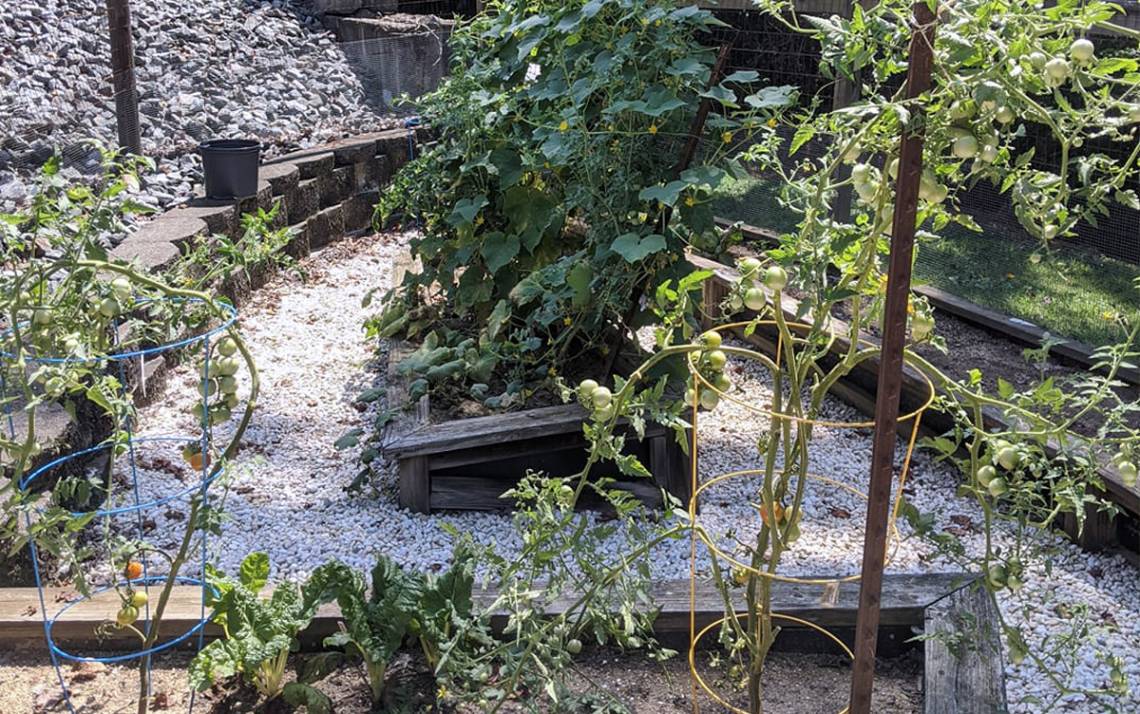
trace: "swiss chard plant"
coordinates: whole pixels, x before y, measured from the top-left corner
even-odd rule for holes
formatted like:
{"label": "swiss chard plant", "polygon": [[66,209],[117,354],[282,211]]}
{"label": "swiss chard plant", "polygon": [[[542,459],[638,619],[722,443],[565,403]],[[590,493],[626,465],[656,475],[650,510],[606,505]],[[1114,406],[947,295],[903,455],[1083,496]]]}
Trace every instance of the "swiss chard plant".
{"label": "swiss chard plant", "polygon": [[307,586],[323,600],[335,600],[340,608],[343,624],[341,631],[325,639],[326,646],[346,649],[362,659],[374,706],[384,700],[388,667],[396,653],[409,637],[417,640],[431,669],[436,672],[444,665],[447,652],[442,648],[452,645],[454,632],[472,624],[474,616],[472,593],[474,581],[472,559],[460,549],[450,569],[441,574],[425,574],[404,570],[387,556],[381,555],[372,570],[370,588],[358,572],[339,562],[331,562],[315,570]]}
{"label": "swiss chard plant", "polygon": [[212,569],[210,574],[207,606],[213,610],[213,621],[224,629],[224,637],[210,643],[195,656],[189,668],[190,683],[195,689],[202,690],[238,675],[248,682],[268,701],[280,697],[294,705],[305,705],[311,713],[332,711],[331,699],[310,685],[328,672],[326,667],[302,666],[293,681],[285,681],[290,654],[298,650],[298,635],[311,621],[320,603],[319,592],[315,588],[287,582],[279,583],[267,598],[262,595],[270,574],[269,558],[263,553],[254,553],[244,558],[236,580]]}

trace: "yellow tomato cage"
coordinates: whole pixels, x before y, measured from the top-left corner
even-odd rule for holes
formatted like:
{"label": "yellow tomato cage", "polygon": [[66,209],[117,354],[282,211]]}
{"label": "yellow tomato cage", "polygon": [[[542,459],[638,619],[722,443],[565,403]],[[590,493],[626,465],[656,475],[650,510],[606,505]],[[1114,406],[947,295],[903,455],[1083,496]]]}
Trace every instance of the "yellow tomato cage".
{"label": "yellow tomato cage", "polygon": [[[861,575],[829,578],[788,576],[756,569],[723,549],[700,526],[699,502],[702,493],[713,486],[734,479],[763,474],[761,469],[743,469],[713,476],[702,483],[699,477],[699,390],[710,390],[722,399],[768,419],[774,433],[776,426],[785,423],[840,429],[874,429],[874,421],[843,422],[812,419],[762,408],[718,389],[701,374],[695,356],[701,353],[687,354],[688,368],[694,384],[691,418],[691,497],[687,508],[691,526],[690,579],[690,640],[688,656],[692,685],[692,707],[694,712],[700,713],[699,695],[701,690],[719,705],[736,714],[750,714],[747,710],[734,706],[701,676],[696,663],[696,649],[702,638],[729,620],[728,614],[698,630],[696,593],[698,576],[696,561],[699,542],[709,551],[710,557],[721,560],[749,575],[779,582],[836,587],[841,583],[858,581]],[[890,562],[900,540],[896,522],[923,413],[935,400],[935,386],[928,376],[920,371],[927,390],[926,397],[918,408],[899,417],[899,424],[910,422],[911,426],[890,519],[886,563]],[[771,370],[781,370],[784,356],[783,336],[777,341],[775,359],[750,349],[724,345],[721,349],[728,354],[759,362]],[[772,612],[772,619],[812,630],[835,643],[848,658],[855,659],[852,650],[835,634],[816,624],[790,615]],[[806,480],[845,490],[867,501],[868,495],[854,486],[823,475],[805,473]],[[730,335],[737,328],[778,326],[776,320],[733,322],[712,330]],[[784,326],[790,330],[806,332],[812,329],[812,325],[785,321]],[[856,349],[875,349],[875,345],[865,340],[858,340]],[[793,338],[793,346],[805,342],[800,338]],[[839,714],[846,714],[848,707],[844,707]]]}

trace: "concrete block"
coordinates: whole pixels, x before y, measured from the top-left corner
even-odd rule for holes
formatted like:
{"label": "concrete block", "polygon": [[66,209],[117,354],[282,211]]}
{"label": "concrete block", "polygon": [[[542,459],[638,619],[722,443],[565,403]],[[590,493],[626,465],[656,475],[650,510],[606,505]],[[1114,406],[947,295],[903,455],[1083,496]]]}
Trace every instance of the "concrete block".
{"label": "concrete block", "polygon": [[261,166],[259,172],[259,178],[269,182],[273,196],[281,196],[296,188],[300,178],[300,171],[297,165],[288,163],[270,164]]}
{"label": "concrete block", "polygon": [[344,220],[344,227],[346,232],[360,230],[371,226],[375,206],[379,199],[379,191],[372,190],[358,193],[350,198],[342,204]]}
{"label": "concrete block", "polygon": [[308,220],[310,249],[317,249],[342,238],[345,231],[344,219],[342,206],[338,204],[320,211]]}
{"label": "concrete block", "polygon": [[363,164],[363,176],[361,182],[361,188],[367,190],[379,188],[388,184],[392,174],[389,162],[388,157],[384,155],[376,155]]}
{"label": "concrete block", "polygon": [[237,204],[233,201],[226,201],[202,198],[196,198],[186,206],[174,210],[169,214],[187,218],[197,218],[206,223],[210,233],[232,236],[236,235],[238,224]]}
{"label": "concrete block", "polygon": [[340,203],[355,194],[360,185],[363,171],[363,164],[357,164],[338,167],[331,173],[326,181],[321,182],[321,207],[325,208]]}
{"label": "concrete block", "polygon": [[206,238],[210,235],[210,230],[206,223],[199,218],[183,216],[179,210],[160,215],[154,220],[142,226],[128,237],[132,240],[143,242],[163,242],[173,244],[183,253],[189,252],[195,243]]}
{"label": "concrete block", "polygon": [[310,240],[310,232],[308,220],[302,222],[288,227],[292,234],[290,240],[285,248],[286,254],[296,259],[300,259],[309,255],[311,251]]}
{"label": "concrete block", "polygon": [[303,179],[298,185],[295,195],[291,195],[288,200],[288,221],[290,225],[303,222],[318,211],[320,206],[320,185],[317,178]]}
{"label": "concrete block", "polygon": [[271,184],[265,180],[259,180],[257,191],[254,195],[240,199],[238,200],[237,208],[240,215],[256,213],[259,209],[264,210],[268,210],[272,204],[272,191]]}
{"label": "concrete block", "polygon": [[303,180],[312,178],[332,170],[335,164],[335,158],[333,154],[322,149],[317,150],[309,149],[287,154],[267,162],[265,166],[286,163],[295,165],[299,172],[299,179]]}
{"label": "concrete block", "polygon": [[133,235],[128,237],[111,251],[109,257],[111,261],[129,263],[142,270],[156,275],[172,267],[181,256],[179,249],[172,243],[164,241],[152,240],[135,240]]}

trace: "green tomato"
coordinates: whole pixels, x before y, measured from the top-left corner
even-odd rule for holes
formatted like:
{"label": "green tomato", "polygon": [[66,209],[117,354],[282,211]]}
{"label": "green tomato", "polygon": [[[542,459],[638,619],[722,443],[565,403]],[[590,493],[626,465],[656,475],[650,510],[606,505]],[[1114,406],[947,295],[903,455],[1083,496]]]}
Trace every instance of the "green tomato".
{"label": "green tomato", "polygon": [[1045,240],[1051,240],[1055,238],[1058,234],[1059,230],[1057,226],[1052,224],[1048,224],[1043,227],[1042,231],[1042,235]]}
{"label": "green tomato", "polygon": [[218,381],[218,386],[224,394],[232,394],[236,393],[238,384],[234,376],[223,376]]}
{"label": "green tomato", "polygon": [[990,483],[997,477],[997,470],[991,465],[984,465],[977,470],[977,480],[982,487],[988,488]]}
{"label": "green tomato", "polygon": [[987,580],[989,584],[993,589],[998,590],[1005,588],[1007,584],[1008,574],[1006,567],[1001,564],[992,564],[987,571]]}
{"label": "green tomato", "polygon": [[1016,115],[1013,110],[1006,106],[1001,106],[996,110],[995,117],[996,121],[1002,124],[1010,124],[1016,119]]}
{"label": "green tomato", "polygon": [[740,260],[739,267],[740,272],[743,277],[749,277],[756,274],[762,266],[761,261],[755,258],[751,257]]}
{"label": "green tomato", "polygon": [[614,409],[612,404],[595,410],[594,417],[599,421],[605,422],[610,420],[614,415]]}
{"label": "green tomato", "polygon": [[1040,70],[1044,69],[1048,61],[1047,55],[1036,51],[1029,54],[1028,58],[1031,66],[1036,70]]}
{"label": "green tomato", "polygon": [[1047,77],[1058,85],[1069,77],[1071,70],[1069,62],[1063,58],[1055,57],[1046,62],[1044,67]]}
{"label": "green tomato", "polygon": [[915,340],[922,341],[926,339],[932,334],[935,324],[933,318],[927,315],[920,313],[911,318],[911,332]]}
{"label": "green tomato", "polygon": [[992,479],[988,487],[988,490],[991,495],[996,498],[1000,497],[1008,492],[1008,485],[1004,479],[999,477]]}
{"label": "green tomato", "polygon": [[710,350],[718,349],[722,343],[722,338],[718,331],[710,330],[700,335],[700,343],[706,348]]}
{"label": "green tomato", "polygon": [[965,134],[957,137],[952,144],[952,153],[956,158],[965,160],[973,158],[978,154],[979,146],[977,139],[972,134]]}
{"label": "green tomato", "polygon": [[708,410],[715,409],[719,402],[719,395],[713,390],[706,389],[701,391],[700,399],[700,403],[702,407]]}
{"label": "green tomato", "polygon": [[218,385],[215,379],[211,379],[200,382],[199,387],[199,393],[205,397],[211,397],[217,392]]}
{"label": "green tomato", "polygon": [[[869,182],[873,177],[873,170],[871,166],[865,163],[859,163],[854,166],[851,171],[851,177],[855,183],[862,183]],[[757,269],[759,266],[759,261],[757,261]]]}
{"label": "green tomato", "polygon": [[236,408],[240,402],[239,397],[235,394],[231,393],[224,396],[222,402],[226,406],[232,410]]}
{"label": "green tomato", "polygon": [[136,591],[132,593],[129,601],[131,606],[137,608],[141,608],[146,605],[148,601],[148,597],[146,593],[141,591]]}
{"label": "green tomato", "polygon": [[988,163],[992,163],[996,161],[999,155],[999,151],[998,147],[992,144],[986,144],[982,146],[979,155],[979,159],[983,162]]}
{"label": "green tomato", "polygon": [[893,180],[898,180],[899,161],[898,157],[894,157],[887,163],[887,175]]}
{"label": "green tomato", "polygon": [[127,279],[121,277],[113,280],[110,287],[113,294],[117,299],[123,302],[129,300],[132,296],[132,287],[130,283]]}
{"label": "green tomato", "polygon": [[773,265],[768,268],[764,277],[764,284],[770,289],[776,291],[783,290],[787,284],[788,276],[785,270],[781,266]]}
{"label": "green tomato", "polygon": [[217,343],[217,349],[220,354],[225,357],[231,357],[239,350],[236,343],[231,337],[226,337]]}
{"label": "green tomato", "polygon": [[872,181],[855,182],[854,187],[855,191],[859,198],[866,202],[872,202],[878,191],[878,184]]}
{"label": "green tomato", "polygon": [[1011,447],[1006,447],[998,451],[997,458],[998,463],[1006,470],[1014,470],[1018,466],[1020,459],[1018,452]]}
{"label": "green tomato", "polygon": [[50,309],[41,307],[34,310],[31,320],[33,325],[38,326],[46,326],[52,323],[52,314]]}
{"label": "green tomato", "polygon": [[1069,49],[1069,54],[1073,61],[1079,64],[1084,64],[1090,61],[1094,57],[1095,48],[1094,43],[1085,38],[1081,38],[1072,42]]}
{"label": "green tomato", "polygon": [[578,386],[578,393],[581,398],[585,400],[590,399],[593,394],[599,387],[598,383],[592,379],[583,379]]}
{"label": "green tomato", "polygon": [[1129,123],[1140,123],[1140,105],[1134,105],[1128,109],[1127,116]]}
{"label": "green tomato", "polygon": [[1131,488],[1136,486],[1138,479],[1138,472],[1137,465],[1130,461],[1123,461],[1117,465],[1117,469],[1121,476],[1124,485]]}
{"label": "green tomato", "polygon": [[116,621],[119,626],[124,627],[133,623],[138,619],[138,608],[128,604],[123,606],[118,612],[116,616]]}
{"label": "green tomato", "polygon": [[708,353],[707,358],[709,366],[712,369],[719,372],[723,369],[727,361],[727,356],[722,350],[714,350]]}
{"label": "green tomato", "polygon": [[684,397],[684,402],[686,406],[691,406],[698,400],[697,394],[695,390],[691,388],[686,390]]}
{"label": "green tomato", "polygon": [[608,388],[599,386],[594,389],[591,394],[591,399],[595,408],[599,409],[603,409],[610,406],[612,402],[612,393]]}
{"label": "green tomato", "polygon": [[215,361],[212,369],[212,373],[217,376],[232,376],[236,374],[240,367],[239,361],[233,357],[223,357]]}
{"label": "green tomato", "polygon": [[722,372],[723,373],[718,374],[713,382],[716,389],[722,392],[726,392],[731,389],[732,383],[730,378]]}
{"label": "green tomato", "polygon": [[761,288],[755,287],[748,289],[745,293],[743,303],[749,310],[758,311],[763,309],[767,302],[767,297],[765,293]]}
{"label": "green tomato", "polygon": [[107,297],[102,300],[98,307],[99,314],[106,318],[112,318],[118,315],[120,310],[120,307],[117,301],[111,297]]}
{"label": "green tomato", "polygon": [[566,644],[566,651],[572,655],[578,655],[582,650],[583,646],[581,641],[577,639],[570,639]]}

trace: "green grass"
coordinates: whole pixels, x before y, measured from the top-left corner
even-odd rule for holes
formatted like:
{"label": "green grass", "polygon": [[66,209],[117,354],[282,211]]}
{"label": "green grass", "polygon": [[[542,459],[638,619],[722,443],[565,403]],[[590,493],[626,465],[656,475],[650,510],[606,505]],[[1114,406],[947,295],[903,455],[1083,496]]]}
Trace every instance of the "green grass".
{"label": "green grass", "polygon": [[[956,226],[947,229],[939,240],[923,242],[919,248],[915,279],[1014,317],[1034,323],[1056,335],[1079,340],[1095,346],[1113,343],[1122,335],[1121,328],[1112,321],[1111,316],[1119,313],[1131,321],[1140,320],[1140,293],[1132,282],[1140,273],[1140,267],[1069,247],[1058,247],[1034,263],[1034,244],[992,233],[974,233]],[[796,226],[796,216],[776,205],[776,186],[768,180],[734,181],[720,191],[713,208],[719,216],[782,232]]]}

